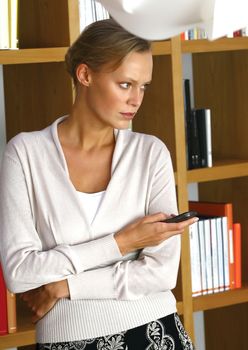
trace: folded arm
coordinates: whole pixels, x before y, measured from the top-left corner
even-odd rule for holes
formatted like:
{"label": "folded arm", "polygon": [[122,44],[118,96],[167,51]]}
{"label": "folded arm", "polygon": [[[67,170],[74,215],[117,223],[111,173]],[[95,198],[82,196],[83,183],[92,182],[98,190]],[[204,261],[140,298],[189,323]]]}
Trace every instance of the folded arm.
{"label": "folded arm", "polygon": [[0,207],[0,221],[1,259],[8,287],[13,293],[18,293],[33,289],[48,283],[64,279],[68,276],[75,274],[79,274],[86,270],[93,268],[102,264],[108,264],[112,263],[120,258],[121,254],[112,233],[101,238],[95,240],[80,244],[73,245],[61,244],[51,249],[45,251],[42,245],[41,240],[34,224],[35,219],[31,210],[30,199],[28,194],[26,182],[21,165],[19,163],[6,155],[1,166],[0,187],[1,196]]}

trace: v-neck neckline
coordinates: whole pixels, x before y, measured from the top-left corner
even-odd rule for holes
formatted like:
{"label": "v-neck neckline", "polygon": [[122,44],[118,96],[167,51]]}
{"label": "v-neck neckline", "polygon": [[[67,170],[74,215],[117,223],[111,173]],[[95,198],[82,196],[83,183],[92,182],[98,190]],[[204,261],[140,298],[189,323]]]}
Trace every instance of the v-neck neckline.
{"label": "v-neck neckline", "polygon": [[[75,187],[71,180],[67,163],[65,156],[58,134],[58,126],[62,121],[68,117],[68,115],[66,115],[61,117],[56,120],[55,121],[52,126],[52,133],[53,139],[55,143],[59,153],[60,159],[62,161],[63,167],[67,176],[68,180],[68,181],[76,199],[80,206],[81,209],[83,207],[79,204],[81,204],[79,200],[78,191]],[[85,220],[90,228],[92,227],[100,213],[104,204],[105,203],[109,187],[110,187],[111,181],[115,167],[115,160],[116,150],[118,142],[118,137],[119,131],[118,129],[114,129],[115,143],[115,145],[112,157],[111,168],[111,174],[109,182],[106,189],[104,191],[105,193],[102,200],[97,212],[92,222],[93,223],[89,223],[84,212],[84,216],[83,214]]]}

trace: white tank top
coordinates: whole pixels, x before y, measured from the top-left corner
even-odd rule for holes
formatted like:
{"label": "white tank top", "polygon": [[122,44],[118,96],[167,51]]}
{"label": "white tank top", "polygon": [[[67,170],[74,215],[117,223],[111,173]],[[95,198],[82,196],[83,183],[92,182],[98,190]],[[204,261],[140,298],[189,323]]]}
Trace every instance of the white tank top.
{"label": "white tank top", "polygon": [[92,223],[99,208],[102,200],[105,193],[105,191],[98,192],[94,193],[86,193],[77,191],[80,201],[82,204],[83,209],[86,215],[87,219],[90,224]]}

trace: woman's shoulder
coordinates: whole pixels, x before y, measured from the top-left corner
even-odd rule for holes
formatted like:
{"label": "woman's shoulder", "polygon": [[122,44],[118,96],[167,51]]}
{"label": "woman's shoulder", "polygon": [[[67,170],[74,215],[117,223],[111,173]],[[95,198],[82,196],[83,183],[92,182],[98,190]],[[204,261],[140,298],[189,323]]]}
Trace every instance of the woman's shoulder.
{"label": "woman's shoulder", "polygon": [[7,148],[11,148],[20,149],[27,146],[31,147],[36,143],[43,138],[44,138],[44,136],[46,129],[38,131],[23,132],[19,133],[10,139],[7,144]]}
{"label": "woman's shoulder", "polygon": [[123,135],[123,137],[130,146],[132,143],[137,146],[139,145],[143,150],[151,149],[164,152],[169,153],[168,149],[164,142],[156,136],[149,134],[138,132],[133,131],[128,129],[129,130],[120,130]]}
{"label": "woman's shoulder", "polygon": [[41,130],[35,131],[20,132],[9,140],[6,145],[5,150],[5,154],[10,156],[11,157],[18,155],[26,154],[30,154],[36,152],[41,152],[46,143],[48,143],[51,138],[50,135],[50,130],[51,126],[49,126]]}

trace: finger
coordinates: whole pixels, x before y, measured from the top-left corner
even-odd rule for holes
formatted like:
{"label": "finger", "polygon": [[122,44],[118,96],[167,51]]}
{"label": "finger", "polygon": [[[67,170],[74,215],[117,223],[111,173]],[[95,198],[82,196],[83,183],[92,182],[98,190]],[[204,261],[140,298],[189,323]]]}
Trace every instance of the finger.
{"label": "finger", "polygon": [[165,226],[166,224],[166,229],[164,230],[175,231],[179,231],[183,230],[189,226],[193,224],[199,220],[199,218],[195,217],[178,223],[164,223]]}
{"label": "finger", "polygon": [[147,223],[152,223],[162,221],[166,219],[167,217],[167,215],[161,212],[159,213],[157,213],[145,216],[144,218],[144,222]]}

